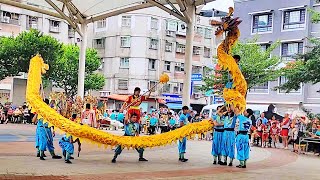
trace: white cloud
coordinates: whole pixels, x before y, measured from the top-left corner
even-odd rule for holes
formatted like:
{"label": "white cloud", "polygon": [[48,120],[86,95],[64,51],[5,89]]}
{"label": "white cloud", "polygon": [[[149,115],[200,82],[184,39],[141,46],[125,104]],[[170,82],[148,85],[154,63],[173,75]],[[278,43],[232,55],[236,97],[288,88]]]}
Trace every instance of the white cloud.
{"label": "white cloud", "polygon": [[216,9],[217,10],[228,12],[228,8],[230,7],[234,7],[234,1],[232,0],[216,0],[216,1],[209,3],[207,5],[206,4],[202,10]]}

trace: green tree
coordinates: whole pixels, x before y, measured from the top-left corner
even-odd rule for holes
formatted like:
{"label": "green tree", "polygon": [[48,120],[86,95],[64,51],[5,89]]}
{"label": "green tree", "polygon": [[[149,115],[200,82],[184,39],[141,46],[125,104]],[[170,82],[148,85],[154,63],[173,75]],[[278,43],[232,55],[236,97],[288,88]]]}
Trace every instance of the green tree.
{"label": "green tree", "polygon": [[[63,53],[60,59],[55,62],[52,66],[55,71],[51,74],[49,78],[53,83],[54,86],[63,89],[68,97],[72,97],[76,94],[78,85],[78,78],[79,58],[79,54],[80,50],[78,46],[72,45],[64,45],[62,49],[63,49]],[[105,82],[104,75],[96,74],[95,72],[101,64],[100,59],[98,55],[96,50],[88,48],[86,51],[86,64],[85,71],[86,75],[85,80],[85,90],[98,90],[102,88]]]}
{"label": "green tree", "polygon": [[[287,78],[287,82],[278,87],[276,87],[276,89],[280,89],[289,92],[292,90],[296,90],[300,89],[302,83],[310,83],[315,84],[320,82],[320,42],[317,38],[310,37],[309,39],[311,44],[313,45],[312,50],[308,52],[303,55],[298,56],[297,60],[288,65],[284,70],[284,71],[283,75]],[[309,12],[311,13],[311,18],[313,23],[319,23],[320,21],[320,13],[314,10],[310,9],[309,8]]]}
{"label": "green tree", "polygon": [[[232,54],[234,55],[236,54],[241,56],[240,65],[243,74],[248,85],[248,89],[249,89],[255,86],[263,84],[269,81],[275,80],[277,78],[281,75],[282,69],[279,69],[278,66],[281,62],[281,58],[273,55],[271,57],[270,54],[278,47],[280,43],[278,42],[271,44],[267,49],[262,49],[260,45],[256,43],[258,39],[254,39],[244,43],[238,42],[232,49]],[[203,90],[208,90],[213,88],[221,91],[224,87],[228,79],[228,72],[221,70],[215,70],[214,75],[210,75],[203,78],[206,85],[203,88]]]}
{"label": "green tree", "polygon": [[[19,72],[27,72],[29,67],[29,62],[32,57],[39,53],[43,58],[45,62],[52,66],[59,57],[62,52],[62,44],[60,43],[54,38],[50,36],[42,34],[39,30],[31,30],[20,33],[17,37],[1,37],[0,40],[0,80],[8,76],[13,76],[18,75]],[[52,68],[46,73],[46,77],[50,76],[50,74],[55,70]]]}

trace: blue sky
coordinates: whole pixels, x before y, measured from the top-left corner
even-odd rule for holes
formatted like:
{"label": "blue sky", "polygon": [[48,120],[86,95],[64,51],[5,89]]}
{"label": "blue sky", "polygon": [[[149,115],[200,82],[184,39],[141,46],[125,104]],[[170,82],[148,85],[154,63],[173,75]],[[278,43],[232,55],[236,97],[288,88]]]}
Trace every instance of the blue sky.
{"label": "blue sky", "polygon": [[202,10],[204,10],[213,9],[213,8],[218,10],[227,12],[228,11],[228,7],[231,7],[229,6],[233,7],[234,5],[234,4],[233,0],[216,0],[216,1],[209,3],[206,5],[205,6]]}

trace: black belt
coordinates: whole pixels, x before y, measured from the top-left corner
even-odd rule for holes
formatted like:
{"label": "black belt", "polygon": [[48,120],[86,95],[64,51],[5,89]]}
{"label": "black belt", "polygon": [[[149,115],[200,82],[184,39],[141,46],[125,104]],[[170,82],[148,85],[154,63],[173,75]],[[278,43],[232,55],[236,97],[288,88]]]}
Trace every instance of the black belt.
{"label": "black belt", "polygon": [[248,134],[248,131],[239,131],[239,134],[246,135]]}
{"label": "black belt", "polygon": [[281,128],[283,129],[287,129],[288,130],[290,128]]}
{"label": "black belt", "polygon": [[224,132],[224,129],[214,129],[215,131],[220,132]]}
{"label": "black belt", "polygon": [[225,131],[234,131],[234,128],[225,128]]}

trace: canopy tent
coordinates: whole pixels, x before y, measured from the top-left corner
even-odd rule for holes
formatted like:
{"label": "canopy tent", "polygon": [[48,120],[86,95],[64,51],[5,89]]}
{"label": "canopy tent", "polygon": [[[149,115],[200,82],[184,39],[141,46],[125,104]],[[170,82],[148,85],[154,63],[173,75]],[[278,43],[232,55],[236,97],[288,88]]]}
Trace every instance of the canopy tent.
{"label": "canopy tent", "polygon": [[216,1],[214,0],[22,0],[18,2],[14,0],[0,0],[0,3],[9,5],[37,12],[66,20],[78,33],[82,37],[79,61],[78,88],[78,95],[83,98],[84,92],[85,62],[85,52],[87,45],[87,24],[113,16],[132,11],[155,6],[169,13],[187,24],[185,55],[185,67],[186,77],[184,78],[183,105],[190,105],[192,62],[193,43],[195,18],[196,12],[199,13],[205,3]]}

